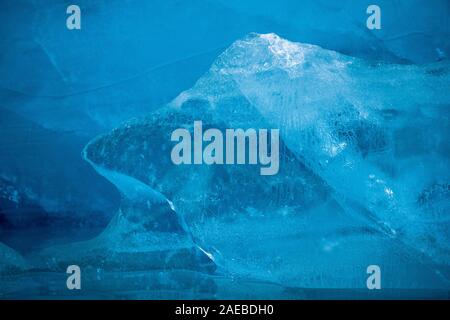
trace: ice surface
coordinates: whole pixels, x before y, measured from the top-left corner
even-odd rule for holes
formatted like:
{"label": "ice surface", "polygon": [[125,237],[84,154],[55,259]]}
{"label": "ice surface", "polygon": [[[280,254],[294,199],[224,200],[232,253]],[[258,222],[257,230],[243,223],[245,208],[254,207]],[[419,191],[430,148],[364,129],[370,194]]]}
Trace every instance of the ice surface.
{"label": "ice surface", "polygon": [[[448,182],[448,108],[450,101],[448,61],[420,67],[369,62],[310,45],[290,42],[272,34],[253,34],[234,43],[216,60],[208,72],[189,90],[182,93],[169,104],[143,119],[131,121],[107,134],[94,139],[85,149],[84,156],[95,168],[123,191],[124,185],[113,176],[126,177],[125,190],[147,186],[171,202],[178,215],[183,218],[197,243],[210,253],[223,272],[276,282],[294,287],[356,288],[365,286],[365,268],[372,263],[382,265],[389,275],[385,285],[392,288],[447,288],[449,255]],[[250,166],[174,166],[170,159],[170,133],[182,126],[191,130],[194,120],[202,120],[205,128],[279,128],[282,137],[280,173],[275,176],[260,176],[258,168]],[[405,270],[403,275],[388,271]]]}
{"label": "ice surface", "polygon": [[162,196],[141,182],[129,176],[98,167],[98,171],[117,186],[122,196],[121,207],[108,226],[99,236],[91,240],[48,248],[30,257],[34,268],[55,271],[61,271],[72,263],[80,264],[84,267],[109,271],[132,271],[155,270],[164,271],[176,269],[210,272],[214,271],[215,265],[209,254],[194,242],[191,236],[187,231],[182,220],[172,208],[171,203]]}
{"label": "ice surface", "polygon": [[[150,268],[155,273],[136,276],[129,288],[143,288],[142,278],[171,291],[210,279],[203,274],[218,265],[221,273],[241,277],[242,286],[215,279],[224,297],[235,298],[237,290],[284,292],[276,297],[292,297],[294,290],[283,291],[284,285],[315,287],[364,287],[367,264],[381,264],[388,287],[447,287],[449,253],[448,114],[449,0],[377,0],[382,12],[382,30],[366,29],[366,9],[370,1],[279,0],[275,1],[197,0],[186,2],[175,0],[134,1],[78,0],[83,15],[82,32],[69,32],[64,24],[66,1],[0,1],[0,224],[0,241],[26,255],[26,251],[60,243],[92,238],[115,215],[107,230],[94,240],[45,250],[29,257],[33,265],[45,271],[32,294],[29,278],[23,280],[23,289],[17,297],[42,295],[41,288],[47,285],[48,270],[59,272],[80,255],[88,266],[100,265],[105,270]],[[278,176],[262,178],[255,167],[173,167],[170,161],[169,131],[201,118],[208,127],[279,127],[282,131],[282,167]],[[79,156],[83,146],[95,136],[120,125],[125,120],[143,117],[191,86],[169,105],[145,119],[135,120],[94,141],[86,148],[95,170]],[[123,288],[125,284],[118,274],[103,275],[112,284],[94,280],[91,289]],[[250,37],[229,45],[251,32],[275,32],[292,43],[270,35]],[[167,258],[174,277],[158,274]],[[142,200],[132,198],[135,186],[143,189]],[[106,176],[121,192],[123,200],[119,213],[120,194],[102,176]],[[271,281],[254,286],[253,279]],[[329,51],[295,42],[316,44]],[[405,271],[404,277],[395,277],[400,269]],[[174,243],[165,247],[160,238]],[[211,67],[218,54],[228,49]],[[207,284],[207,297],[214,293]],[[284,284],[275,290],[272,282]],[[12,279],[11,288],[19,287]]]}
{"label": "ice surface", "polygon": [[[336,2],[311,0],[295,1],[291,0],[273,1],[213,1],[197,0],[186,3],[173,0],[156,0],[151,3],[140,1],[136,4],[101,0],[94,3],[84,0],[77,3],[83,10],[86,26],[82,32],[68,32],[57,17],[66,12],[67,2],[59,0],[44,4],[31,0],[22,0],[9,3],[1,3],[0,18],[4,27],[1,31],[2,55],[2,67],[0,71],[0,95],[2,106],[28,117],[48,128],[81,132],[90,132],[113,127],[133,116],[140,116],[159,103],[166,101],[191,84],[208,66],[219,50],[228,46],[235,40],[250,32],[275,32],[295,41],[317,44],[332,50],[375,59],[421,63],[435,61],[449,55],[449,32],[448,16],[450,8],[447,0],[434,0],[431,6],[427,0],[390,1],[384,0],[376,2],[382,8],[382,29],[374,31],[366,29],[367,9],[371,2],[348,0]],[[181,67],[184,71],[182,76],[177,72]],[[167,86],[158,86],[161,81]]]}
{"label": "ice surface", "polygon": [[[306,164],[340,195],[341,199],[354,200],[368,212],[362,214],[382,224],[388,233],[394,235],[398,232],[405,233],[421,250],[432,252],[441,246],[443,256],[437,253],[436,258],[448,261],[448,219],[445,215],[446,208],[437,208],[431,219],[430,212],[422,209],[421,195],[429,189],[435,190],[437,198],[448,197],[448,146],[445,138],[448,132],[448,108],[450,101],[448,63],[420,67],[391,65],[373,65],[312,46],[294,45],[270,33],[237,42],[213,65],[212,72],[230,77],[242,93],[274,127],[280,128],[285,142],[294,153],[304,158]],[[416,238],[436,237],[440,239],[423,239],[418,244]],[[433,137],[429,140],[420,137],[428,133]],[[256,48],[249,57],[248,48]],[[422,223],[430,220],[437,224]]]}
{"label": "ice surface", "polygon": [[[11,248],[7,246],[0,242],[0,277],[11,273],[15,273],[25,269],[27,266],[25,261],[20,254],[15,251]],[[0,282],[1,284],[1,279]]]}
{"label": "ice surface", "polygon": [[[449,56],[450,51],[449,42],[450,28],[448,17],[450,10],[450,3],[446,0],[435,0],[432,4],[426,0],[395,1],[385,0],[380,0],[375,3],[365,0],[344,0],[340,1],[318,0],[309,0],[299,1],[291,0],[269,1],[264,2],[253,0],[243,2],[238,0],[218,0],[225,6],[233,9],[240,13],[267,18],[284,27],[273,31],[289,39],[306,43],[313,43],[325,48],[354,56],[381,59],[385,61],[398,61],[418,63],[424,63],[439,60]],[[366,28],[366,9],[374,3],[381,8],[381,29],[372,31]]]}
{"label": "ice surface", "polygon": [[[96,213],[103,221],[117,204],[117,197],[110,187],[108,193],[101,194],[97,191],[109,187],[81,161],[79,156],[82,146],[96,135],[109,130],[134,117],[140,117],[173,99],[179,92],[188,89],[205,72],[216,57],[235,40],[251,32],[274,32],[294,41],[317,44],[324,48],[377,61],[411,63],[431,62],[449,57],[449,2],[445,0],[434,0],[431,5],[428,0],[377,1],[382,10],[382,30],[369,31],[366,27],[366,9],[370,2],[348,0],[339,2],[310,0],[298,1],[220,1],[198,0],[189,1],[163,0],[129,2],[100,0],[96,2],[81,0],[77,3],[82,9],[83,20],[81,32],[70,32],[65,27],[63,18],[68,4],[62,0],[41,3],[34,0],[0,2],[0,44],[2,49],[0,63],[0,119],[8,121],[7,130],[2,131],[1,149],[9,152],[0,159],[1,177],[22,194],[27,194],[41,207],[41,213],[30,209],[30,219],[59,216],[64,217],[79,215],[80,223],[87,223],[86,216]],[[14,212],[1,210],[8,220],[14,220],[18,216]]]}
{"label": "ice surface", "polygon": [[100,220],[110,219],[119,202],[112,200],[118,193],[106,182],[102,180],[88,164],[81,160],[80,151],[88,140],[69,133],[62,133],[47,129],[33,122],[10,111],[0,109],[0,144],[2,152],[0,154],[0,217],[15,227],[20,227],[43,223],[37,220],[53,218],[52,223],[58,223],[58,218],[68,218],[80,221],[95,213]]}

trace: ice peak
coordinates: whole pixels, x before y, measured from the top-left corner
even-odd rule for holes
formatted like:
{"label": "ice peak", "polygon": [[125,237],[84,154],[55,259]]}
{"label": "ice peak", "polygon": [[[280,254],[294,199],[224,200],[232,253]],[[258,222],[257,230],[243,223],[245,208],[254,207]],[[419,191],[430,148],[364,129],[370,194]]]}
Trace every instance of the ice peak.
{"label": "ice peak", "polygon": [[268,48],[273,56],[279,59],[279,61],[284,67],[289,68],[304,62],[304,53],[306,45],[302,45],[298,43],[291,42],[278,36],[277,34],[273,33],[269,33],[267,34],[259,34],[260,39],[264,40],[268,42]]}
{"label": "ice peak", "polygon": [[314,45],[292,42],[281,37],[274,33],[260,34],[256,33],[252,33],[243,39],[237,41],[220,56],[212,70],[216,71],[219,70],[221,74],[251,74],[273,70],[285,70],[291,78],[301,75],[304,67],[312,61],[319,63],[334,64],[338,65],[337,61],[346,60],[334,51],[326,50]]}

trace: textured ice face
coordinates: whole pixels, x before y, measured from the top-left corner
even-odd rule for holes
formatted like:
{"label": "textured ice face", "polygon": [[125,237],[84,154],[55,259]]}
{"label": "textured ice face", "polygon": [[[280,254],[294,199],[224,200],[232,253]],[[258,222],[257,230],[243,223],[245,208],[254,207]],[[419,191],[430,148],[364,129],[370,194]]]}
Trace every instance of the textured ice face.
{"label": "textured ice face", "polygon": [[[377,260],[387,271],[402,267],[417,278],[416,287],[441,286],[446,276],[430,260],[449,266],[448,174],[448,145],[445,139],[448,134],[449,80],[449,64],[445,62],[423,67],[373,64],[310,45],[289,42],[273,34],[253,34],[236,42],[222,54],[193,88],[181,94],[171,103],[141,120],[132,121],[94,140],[85,148],[84,157],[121,190],[125,187],[114,177],[117,172],[137,180],[172,202],[178,215],[184,219],[197,242],[211,252],[216,262],[227,271],[289,284],[318,287],[356,287],[364,285],[365,268]],[[202,120],[205,126],[217,128],[278,128],[281,135],[280,173],[272,177],[260,176],[256,168],[244,166],[174,166],[170,160],[170,133],[177,128],[184,127],[192,131],[193,120]],[[406,276],[387,280],[391,287],[412,287]]]}
{"label": "textured ice face", "polygon": [[[313,46],[291,43],[273,34],[253,36],[235,43],[219,58],[211,69],[213,75],[224,75],[268,123],[270,127],[280,128],[281,135],[289,150],[304,160],[307,166],[339,194],[338,201],[348,210],[372,220],[383,230],[393,236],[401,232],[419,248],[439,260],[448,262],[448,219],[445,215],[447,208],[439,201],[432,205],[424,204],[422,195],[430,190],[438,198],[448,198],[448,145],[446,138],[448,131],[448,110],[450,103],[450,67],[448,62],[423,67],[371,64]],[[194,98],[198,95],[210,100],[215,99],[216,92],[207,92],[212,86],[209,78],[201,80],[191,93]],[[441,253],[434,255],[435,249]]]}

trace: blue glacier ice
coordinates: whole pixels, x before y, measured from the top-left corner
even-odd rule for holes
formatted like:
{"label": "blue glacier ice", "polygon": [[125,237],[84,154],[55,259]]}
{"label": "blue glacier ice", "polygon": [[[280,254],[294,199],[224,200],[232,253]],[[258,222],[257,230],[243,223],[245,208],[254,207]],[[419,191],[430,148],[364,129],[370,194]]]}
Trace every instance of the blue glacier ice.
{"label": "blue glacier ice", "polygon": [[119,187],[122,197],[121,207],[108,226],[99,236],[92,240],[47,248],[31,258],[34,268],[63,271],[71,262],[82,261],[84,266],[111,271],[116,271],[182,269],[190,269],[211,272],[215,270],[215,265],[209,254],[196,244],[186,229],[182,220],[174,211],[170,203],[160,195],[139,181],[116,172],[108,172],[103,169],[98,169]]}
{"label": "blue glacier ice", "polygon": [[26,262],[20,254],[16,252],[11,248],[1,243],[0,244],[0,276],[4,276],[6,274],[12,273],[16,273],[27,268]]}
{"label": "blue glacier ice", "polygon": [[[310,0],[248,1],[197,0],[188,2],[165,0],[127,2],[99,0],[95,1],[79,0],[78,4],[83,10],[83,27],[81,32],[69,32],[64,26],[66,2],[62,0],[51,1],[19,0],[0,3],[0,44],[2,49],[0,59],[0,119],[4,121],[1,127],[1,147],[9,152],[0,159],[0,178],[17,190],[26,201],[18,204],[21,209],[32,203],[33,210],[26,213],[32,221],[47,219],[52,220],[74,218],[73,225],[93,223],[85,218],[93,214],[100,217],[97,228],[104,226],[118,205],[118,194],[91,170],[78,156],[82,146],[99,133],[105,132],[134,117],[140,117],[175,98],[180,92],[190,88],[201,75],[206,72],[216,57],[236,40],[253,31],[263,33],[274,32],[292,41],[317,44],[326,49],[367,59],[406,64],[416,63],[421,64],[449,58],[449,34],[448,15],[450,8],[448,0],[415,0],[397,1],[381,0],[377,3],[382,9],[382,29],[372,32],[365,27],[366,9],[370,2],[365,0],[325,1]],[[23,210],[2,210],[7,221],[26,229],[31,222],[16,223]],[[64,177],[64,187],[61,187],[60,177]],[[12,143],[10,137],[19,137]],[[39,151],[41,146],[45,146],[45,151]]]}
{"label": "blue glacier ice", "polygon": [[[144,184],[168,200],[192,233],[195,242],[211,255],[220,272],[278,283],[286,286],[322,288],[364,288],[365,267],[376,261],[389,275],[384,286],[391,288],[448,288],[449,237],[448,200],[448,147],[445,138],[448,131],[449,63],[441,62],[421,67],[367,62],[312,45],[289,42],[274,34],[252,34],[232,44],[214,63],[206,74],[198,80],[194,87],[182,93],[170,103],[141,120],[133,120],[91,141],[85,149],[84,156],[103,175],[121,190]],[[170,133],[177,128],[184,127],[192,130],[193,120],[203,120],[204,126],[218,128],[279,128],[282,139],[280,173],[275,176],[260,176],[258,169],[250,166],[174,166],[170,159]],[[116,180],[116,174],[132,177],[130,181]],[[432,140],[422,138],[428,134],[434,135]],[[404,270],[401,277],[393,270]]]}
{"label": "blue glacier ice", "polygon": [[[240,13],[264,18],[275,22],[284,28],[271,30],[289,39],[305,43],[313,43],[325,48],[355,56],[382,59],[386,61],[411,62],[420,64],[438,60],[448,57],[450,51],[448,39],[450,32],[448,22],[450,7],[447,0],[436,0],[431,3],[426,0],[394,1],[387,0],[371,1],[348,0],[336,1],[323,0],[309,1],[282,0],[278,1],[262,1],[252,0],[243,2],[238,0],[219,0],[223,5],[233,9]],[[382,28],[376,32],[368,31],[365,25],[366,17],[361,14],[372,4],[379,6],[381,10]]]}
{"label": "blue glacier ice", "polygon": [[[367,265],[378,264],[382,269],[384,290],[377,297],[447,297],[450,289],[449,148],[450,65],[449,1],[441,0],[376,1],[382,9],[382,30],[370,31],[365,26],[369,1],[282,0],[276,1],[195,0],[187,2],[172,0],[123,2],[78,0],[83,12],[83,31],[69,33],[64,27],[66,1],[20,0],[0,3],[0,225],[0,297],[167,298],[311,298],[374,297],[366,291]],[[202,120],[205,128],[280,128],[281,137],[281,162],[279,175],[262,177],[257,166],[174,166],[170,159],[170,133],[181,126],[191,130],[194,120]],[[66,265],[79,263],[83,270],[83,292],[66,292]]]}
{"label": "blue glacier ice", "polygon": [[[32,119],[47,128],[86,133],[112,128],[134,116],[141,116],[154,107],[171,99],[181,90],[186,89],[205,71],[220,51],[250,32],[274,32],[294,41],[317,44],[327,49],[356,56],[395,62],[412,63],[431,62],[448,57],[450,50],[448,21],[449,5],[447,0],[434,0],[431,6],[427,0],[390,1],[381,0],[376,3],[382,8],[382,28],[375,33],[366,28],[368,1],[343,0],[338,3],[323,0],[246,1],[214,1],[196,0],[188,3],[172,0],[139,1],[135,4],[101,0],[95,1],[81,0],[77,3],[83,10],[85,27],[82,32],[69,32],[60,25],[60,12],[65,13],[67,3],[61,0],[40,2],[35,0],[21,0],[1,4],[0,18],[2,22],[2,66],[0,70],[1,106]],[[177,72],[183,68],[183,75]],[[160,86],[161,81],[167,85]]]}

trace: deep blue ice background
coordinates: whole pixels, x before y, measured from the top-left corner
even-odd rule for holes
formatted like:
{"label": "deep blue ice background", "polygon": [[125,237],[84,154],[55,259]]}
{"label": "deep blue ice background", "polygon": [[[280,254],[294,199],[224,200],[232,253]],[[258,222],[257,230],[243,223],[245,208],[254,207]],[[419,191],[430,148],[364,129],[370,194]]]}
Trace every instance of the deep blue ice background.
{"label": "deep blue ice background", "polygon": [[[291,169],[312,180],[315,187],[306,191],[293,183],[293,191],[277,193],[277,201],[291,205],[282,195],[300,193],[301,218],[263,218],[237,201],[223,204],[229,209],[245,210],[229,223],[210,219],[171,221],[164,230],[172,247],[164,248],[155,245],[151,236],[155,230],[136,227],[134,239],[127,238],[110,261],[104,261],[109,251],[131,227],[116,219],[118,208],[137,210],[138,224],[149,218],[139,202],[152,196],[144,186],[139,199],[124,198],[117,186],[141,185],[128,177],[116,176],[107,180],[82,158],[81,152],[89,141],[131,119],[141,119],[194,86],[199,78],[212,81],[205,75],[219,56],[237,40],[245,38],[249,33],[274,33],[292,42],[309,43],[369,62],[353,76],[363,80],[371,65],[382,63],[403,65],[407,69],[389,71],[393,78],[402,72],[436,63],[430,70],[446,81],[450,48],[450,2],[445,0],[376,1],[382,9],[382,30],[370,31],[365,27],[366,9],[372,1],[167,1],[76,1],[82,10],[82,31],[68,31],[65,26],[67,1],[7,1],[0,4],[0,241],[16,251],[0,246],[1,284],[0,297],[51,297],[56,294],[86,297],[164,298],[171,297],[244,297],[287,298],[366,297],[364,263],[373,264],[371,257],[387,268],[385,283],[396,290],[384,291],[376,297],[449,296],[448,248],[442,239],[448,239],[448,106],[448,88],[437,93],[413,87],[429,80],[411,81],[410,92],[422,93],[409,99],[422,105],[420,111],[430,116],[421,123],[414,122],[415,113],[407,114],[411,103],[401,89],[383,91],[384,79],[377,94],[387,97],[381,101],[399,103],[387,111],[395,115],[398,110],[409,115],[399,134],[415,139],[400,139],[402,154],[437,154],[432,163],[424,162],[425,169],[409,180],[391,179],[402,186],[423,183],[435,175],[439,183],[425,193],[433,212],[439,212],[439,219],[430,223],[444,225],[435,241],[445,251],[425,252],[424,258],[413,258],[417,253],[383,236],[363,236],[375,232],[364,223],[347,217],[348,206],[327,201],[320,207],[318,203],[330,198],[330,174],[321,172],[310,164],[305,170],[301,164]],[[78,294],[65,291],[64,263],[69,261],[86,267],[85,289]],[[340,235],[357,230],[355,238],[343,240],[346,244],[325,260],[317,248],[333,249],[341,242]],[[57,250],[49,247],[93,238],[103,231],[103,236],[79,248]],[[197,243],[217,256],[212,269],[196,247]],[[163,221],[170,208],[156,204],[150,214]],[[243,78],[244,87],[255,101],[267,101],[264,94],[255,97]],[[137,265],[126,265],[130,252],[145,252],[133,259]],[[204,190],[196,185],[188,184],[188,199],[194,199],[194,190]],[[99,249],[78,262],[77,253]],[[167,251],[176,256],[177,263],[172,263],[163,256]],[[374,161],[385,164],[397,160],[381,156]],[[418,144],[418,126],[424,126],[422,141]],[[133,179],[140,179],[147,171],[130,174]],[[333,261],[337,269],[320,269]],[[275,74],[262,82],[278,81]],[[397,98],[387,99],[395,91],[400,92]],[[143,139],[137,130],[136,146]],[[367,139],[375,139],[370,130]],[[349,274],[347,265],[355,266]],[[104,230],[112,218],[109,230]]]}

